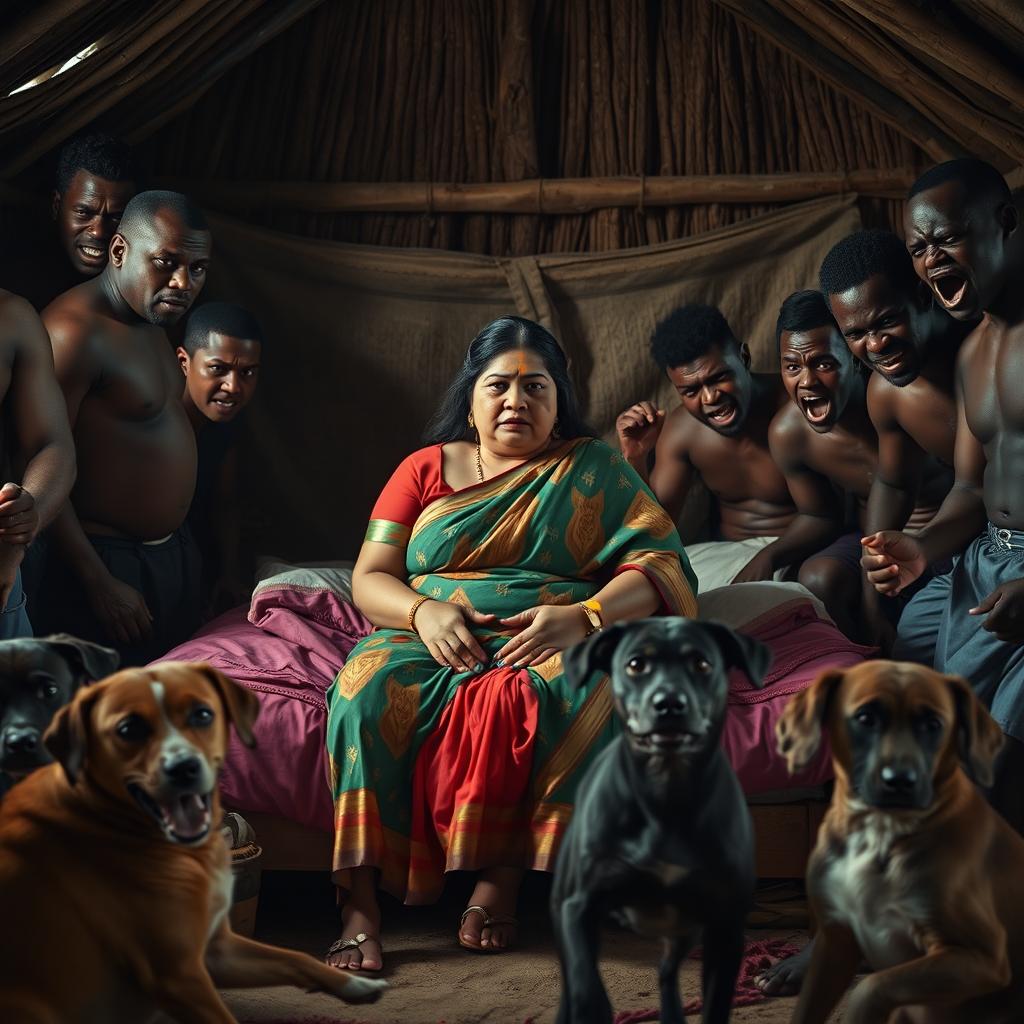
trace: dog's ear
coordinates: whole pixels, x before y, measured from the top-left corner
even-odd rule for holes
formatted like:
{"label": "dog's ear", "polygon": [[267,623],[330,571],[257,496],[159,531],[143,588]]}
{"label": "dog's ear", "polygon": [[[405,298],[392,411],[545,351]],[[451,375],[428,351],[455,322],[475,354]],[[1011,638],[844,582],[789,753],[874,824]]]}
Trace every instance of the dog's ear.
{"label": "dog's ear", "polygon": [[60,633],[41,638],[42,641],[56,648],[58,653],[70,667],[75,677],[76,685],[100,680],[116,671],[120,661],[119,653],[113,649],[66,634]]}
{"label": "dog's ear", "polygon": [[101,690],[93,686],[79,691],[70,703],[59,709],[43,736],[44,746],[63,768],[69,783],[74,786],[82,770],[88,747],[92,710]]}
{"label": "dog's ear", "polygon": [[259,701],[251,691],[239,685],[211,665],[204,663],[194,663],[190,667],[209,681],[219,693],[223,705],[240,739],[247,747],[255,747],[255,742],[252,727],[260,709]]}
{"label": "dog's ear", "polygon": [[727,666],[743,670],[755,688],[761,688],[764,684],[764,677],[770,667],[773,656],[771,649],[763,643],[720,623],[712,621],[700,621],[699,625],[712,635],[722,652]]}
{"label": "dog's ear", "polygon": [[612,658],[616,647],[625,633],[634,623],[618,622],[598,631],[582,642],[564,652],[562,660],[564,674],[569,685],[575,689],[583,686],[595,671],[610,673]]}
{"label": "dog's ear", "polygon": [[995,760],[1004,743],[1003,732],[965,678],[951,675],[945,677],[953,697],[956,711],[955,740],[959,758],[967,768],[972,779],[981,787],[992,786]]}
{"label": "dog's ear", "polygon": [[825,719],[832,701],[846,674],[840,669],[831,669],[824,672],[808,687],[796,694],[788,703],[776,725],[777,751],[785,758],[788,772],[793,775],[808,765],[820,747]]}

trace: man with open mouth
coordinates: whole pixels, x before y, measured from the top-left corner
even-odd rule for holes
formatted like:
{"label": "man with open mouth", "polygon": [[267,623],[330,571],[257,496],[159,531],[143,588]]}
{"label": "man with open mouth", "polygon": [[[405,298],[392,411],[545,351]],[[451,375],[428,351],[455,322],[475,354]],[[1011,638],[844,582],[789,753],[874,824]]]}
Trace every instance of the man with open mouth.
{"label": "man with open mouth", "polygon": [[966,158],[941,163],[921,176],[911,189],[905,220],[907,247],[917,272],[949,314],[962,322],[981,315],[980,322],[961,346],[956,369],[957,416],[954,485],[931,523],[917,535],[884,530],[865,537],[864,569],[880,593],[902,593],[936,558],[959,554],[950,573],[934,577],[909,603],[900,619],[893,657],[924,663],[967,678],[1008,737],[990,796],[994,805],[1018,831],[1024,831],[1024,647],[1024,387],[1024,269],[1018,234],[1018,215],[1006,182],[996,169],[981,160]]}
{"label": "man with open mouth", "polygon": [[[796,514],[785,480],[768,448],[768,423],[788,398],[776,374],[752,373],[748,346],[738,341],[722,313],[715,307],[693,304],[677,309],[658,325],[651,340],[652,357],[677,391],[682,405],[668,414],[650,401],[640,401],[618,416],[617,429],[622,454],[650,485],[664,507],[676,520],[698,475],[715,499],[714,540],[685,547],[702,591],[736,582],[781,578],[790,563],[786,552],[777,542]],[[653,468],[649,464],[650,452],[654,452]]]}
{"label": "man with open mouth", "polygon": [[[878,466],[864,518],[865,533],[904,528],[914,510],[936,509],[952,484],[956,420],[954,381],[956,359],[961,343],[977,321],[977,316],[964,323],[951,317],[918,278],[903,242],[891,231],[867,230],[848,235],[828,252],[820,270],[821,287],[851,353],[873,371],[867,385],[867,410],[878,436]],[[898,616],[899,606],[879,601],[875,588],[864,586],[864,611],[872,640],[888,648],[892,640],[892,624]],[[936,567],[945,573],[948,563]]]}
{"label": "man with open mouth", "polygon": [[192,634],[199,621],[199,558],[188,532],[182,529],[195,489],[197,457],[194,433],[181,401],[182,376],[164,330],[184,316],[204,286],[212,239],[201,211],[179,192],[142,192],[129,202],[111,243],[109,263],[98,276],[59,296],[43,313],[76,444],[78,476],[70,499],[50,530],[48,556],[39,570],[38,601],[29,611],[41,632],[65,632],[116,648],[124,665],[147,664]]}

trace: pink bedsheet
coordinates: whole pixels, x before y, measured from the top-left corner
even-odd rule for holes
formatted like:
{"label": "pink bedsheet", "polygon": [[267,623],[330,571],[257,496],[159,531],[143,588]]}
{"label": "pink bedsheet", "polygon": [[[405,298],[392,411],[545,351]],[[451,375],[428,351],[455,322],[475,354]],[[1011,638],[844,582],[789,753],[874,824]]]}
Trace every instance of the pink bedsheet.
{"label": "pink bedsheet", "polygon": [[306,594],[291,588],[274,593],[262,592],[252,609],[239,607],[213,620],[192,638],[167,654],[163,660],[206,661],[257,694],[261,707],[254,729],[255,748],[244,747],[232,730],[229,749],[219,782],[223,802],[232,809],[272,813],[307,825],[330,831],[333,826],[325,744],[326,706],[324,695],[354,644],[373,627],[350,605],[334,601],[330,615],[323,613],[324,594]]}
{"label": "pink bedsheet", "polygon": [[832,624],[818,618],[811,602],[797,599],[785,603],[744,626],[741,631],[762,641],[772,649],[773,661],[762,689],[755,689],[740,673],[733,673],[730,683],[729,712],[723,734],[723,746],[746,794],[751,795],[768,791],[820,785],[832,776],[831,755],[826,741],[809,765],[799,775],[789,776],[784,761],[776,751],[775,726],[791,696],[807,687],[827,668],[851,666],[875,655],[875,650],[851,642]]}
{"label": "pink bedsheet", "polygon": [[[262,709],[255,726],[256,748],[244,748],[233,734],[221,781],[222,799],[230,808],[271,813],[326,831],[333,827],[324,742],[326,718],[325,692],[355,642],[370,629],[355,609],[311,620],[302,616],[302,597],[292,592],[265,599],[248,621],[244,607],[225,614],[167,655],[169,659],[207,661],[258,694]],[[799,777],[790,777],[775,749],[774,726],[790,696],[810,684],[825,667],[854,665],[872,652],[849,641],[831,624],[819,620],[809,602],[796,600],[772,610],[742,630],[770,645],[775,655],[764,689],[756,690],[739,674],[732,679],[723,745],[747,794],[819,784],[832,775],[827,748]]]}

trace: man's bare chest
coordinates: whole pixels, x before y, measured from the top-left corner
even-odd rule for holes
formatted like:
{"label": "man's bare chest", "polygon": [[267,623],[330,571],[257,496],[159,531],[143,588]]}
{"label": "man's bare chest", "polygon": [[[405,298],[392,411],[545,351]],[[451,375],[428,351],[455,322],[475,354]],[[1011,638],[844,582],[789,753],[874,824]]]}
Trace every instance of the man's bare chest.
{"label": "man's bare chest", "polygon": [[171,403],[179,400],[183,386],[181,373],[166,341],[143,337],[119,336],[102,348],[99,378],[88,397],[103,404],[109,412],[120,419],[143,421],[154,419],[162,414]]}
{"label": "man's bare chest", "polygon": [[807,465],[840,489],[859,498],[866,499],[870,491],[877,469],[877,445],[868,439],[849,434],[841,435],[822,435],[813,437],[809,442],[805,455]]}
{"label": "man's bare chest", "polygon": [[751,497],[773,498],[788,495],[784,477],[772,457],[766,441],[746,438],[738,440],[716,439],[702,445],[690,455],[693,463],[710,491],[731,494],[742,492]]}
{"label": "man's bare chest", "polygon": [[987,444],[1007,431],[1018,433],[1024,430],[1024,329],[993,337],[976,346],[969,359],[964,360],[961,368],[966,418],[971,431],[982,444]]}

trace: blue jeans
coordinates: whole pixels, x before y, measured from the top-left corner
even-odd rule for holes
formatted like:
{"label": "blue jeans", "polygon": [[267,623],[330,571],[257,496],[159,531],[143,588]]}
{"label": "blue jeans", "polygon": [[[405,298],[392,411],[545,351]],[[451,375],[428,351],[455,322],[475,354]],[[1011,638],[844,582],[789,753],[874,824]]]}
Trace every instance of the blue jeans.
{"label": "blue jeans", "polygon": [[1001,641],[981,627],[985,616],[972,616],[967,613],[1003,583],[1024,578],[1024,532],[1000,530],[991,524],[954,562],[952,572],[934,577],[907,605],[900,618],[892,658],[929,665],[941,672],[965,676],[1004,732],[1024,743],[1024,646]]}
{"label": "blue jeans", "polygon": [[6,607],[0,614],[0,640],[4,640],[29,637],[33,637],[33,630],[26,609],[26,597],[22,585],[20,568],[16,576],[14,586],[8,599]]}

